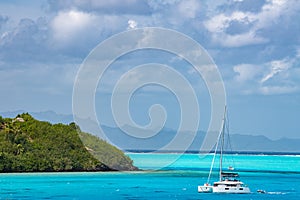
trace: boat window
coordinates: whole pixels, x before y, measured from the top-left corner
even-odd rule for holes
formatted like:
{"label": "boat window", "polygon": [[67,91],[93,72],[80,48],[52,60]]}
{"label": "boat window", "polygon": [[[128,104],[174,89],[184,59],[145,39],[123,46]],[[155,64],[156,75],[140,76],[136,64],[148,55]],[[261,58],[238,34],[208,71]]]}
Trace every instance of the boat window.
{"label": "boat window", "polygon": [[225,186],[229,187],[237,187],[237,185],[233,184],[229,184]]}
{"label": "boat window", "polygon": [[229,188],[225,188],[225,190],[229,190]]}
{"label": "boat window", "polygon": [[239,190],[243,190],[243,188],[239,188]]}

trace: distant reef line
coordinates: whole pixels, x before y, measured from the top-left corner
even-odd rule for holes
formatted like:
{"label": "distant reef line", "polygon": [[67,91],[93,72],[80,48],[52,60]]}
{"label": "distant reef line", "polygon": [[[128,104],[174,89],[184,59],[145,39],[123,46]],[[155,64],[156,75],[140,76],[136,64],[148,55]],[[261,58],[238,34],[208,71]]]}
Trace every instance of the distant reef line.
{"label": "distant reef line", "polygon": [[[186,154],[205,154],[209,153],[210,154],[214,153],[214,151],[206,152],[208,151],[198,151],[194,150],[186,151],[178,151],[174,150],[170,151],[166,150],[158,150],[160,151],[154,150],[136,150],[128,149],[130,150],[125,150],[125,153],[129,154],[132,153],[151,153],[166,154],[170,153],[179,154],[185,153]],[[229,154],[248,155],[300,155],[300,152],[276,152],[258,151],[225,151],[222,153]],[[218,150],[217,153],[220,153]]]}

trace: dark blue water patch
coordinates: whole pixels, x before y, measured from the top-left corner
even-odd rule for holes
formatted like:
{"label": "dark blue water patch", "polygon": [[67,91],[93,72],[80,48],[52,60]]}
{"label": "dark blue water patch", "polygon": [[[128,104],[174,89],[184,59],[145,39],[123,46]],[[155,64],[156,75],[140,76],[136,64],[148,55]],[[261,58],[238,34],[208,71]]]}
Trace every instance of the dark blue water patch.
{"label": "dark blue water patch", "polygon": [[166,193],[166,191],[158,190],[153,191],[156,193]]}
{"label": "dark blue water patch", "polygon": [[128,197],[125,199],[130,200],[140,200],[145,198],[137,197]]}
{"label": "dark blue water patch", "polygon": [[13,197],[16,199],[32,199],[32,196],[30,195],[17,195]]}
{"label": "dark blue water patch", "polygon": [[146,199],[140,196],[137,196],[130,194],[124,194],[120,195],[125,199],[130,200],[137,200]]}
{"label": "dark blue water patch", "polygon": [[51,199],[63,198],[67,198],[71,199],[72,197],[71,193],[70,195],[65,195],[59,194],[57,195],[51,195],[50,198]]}
{"label": "dark blue water patch", "polygon": [[135,189],[142,189],[147,187],[139,186],[134,186],[130,188]]}

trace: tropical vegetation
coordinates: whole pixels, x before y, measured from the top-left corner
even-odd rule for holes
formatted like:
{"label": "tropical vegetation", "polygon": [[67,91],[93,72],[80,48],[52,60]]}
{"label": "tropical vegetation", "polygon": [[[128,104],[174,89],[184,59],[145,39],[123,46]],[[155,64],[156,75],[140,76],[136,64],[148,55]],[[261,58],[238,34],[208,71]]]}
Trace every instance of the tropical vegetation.
{"label": "tropical vegetation", "polygon": [[82,132],[78,126],[73,122],[68,125],[62,124],[50,124],[52,123],[37,120],[27,113],[24,113],[13,119],[0,117],[0,172],[49,172],[72,171],[97,171],[120,170],[136,170],[130,158],[124,155],[122,151],[93,135]]}

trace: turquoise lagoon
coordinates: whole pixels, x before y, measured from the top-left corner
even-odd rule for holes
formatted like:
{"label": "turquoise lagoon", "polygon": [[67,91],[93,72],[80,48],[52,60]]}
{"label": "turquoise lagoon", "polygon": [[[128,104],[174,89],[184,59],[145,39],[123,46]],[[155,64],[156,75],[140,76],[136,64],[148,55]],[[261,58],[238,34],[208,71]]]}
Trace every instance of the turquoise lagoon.
{"label": "turquoise lagoon", "polygon": [[[128,154],[134,161],[135,165],[145,170],[136,172],[107,172],[85,173],[42,173],[0,174],[0,199],[126,199],[130,200],[147,199],[249,199],[293,199],[298,200],[300,197],[300,156],[294,155],[225,155],[225,163],[234,161],[237,171],[239,171],[241,178],[252,190],[251,194],[234,195],[232,194],[202,194],[197,192],[197,186],[206,182],[211,160],[213,155],[201,156],[197,154],[160,154],[152,153],[142,154],[130,153]],[[260,194],[255,191],[259,189],[265,190],[267,194]],[[212,176],[212,181],[217,180],[217,172]],[[217,163],[214,167],[217,169]]]}

